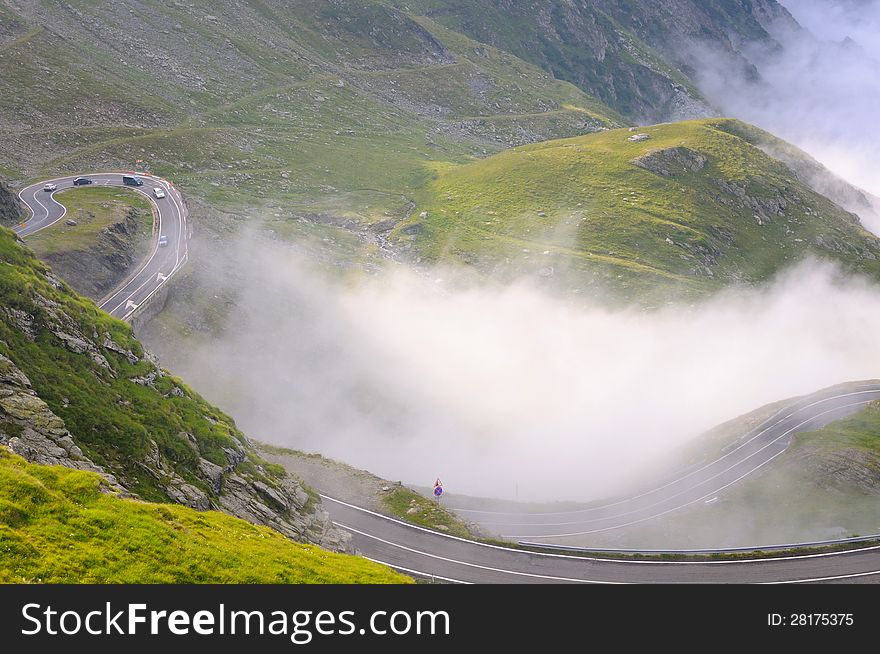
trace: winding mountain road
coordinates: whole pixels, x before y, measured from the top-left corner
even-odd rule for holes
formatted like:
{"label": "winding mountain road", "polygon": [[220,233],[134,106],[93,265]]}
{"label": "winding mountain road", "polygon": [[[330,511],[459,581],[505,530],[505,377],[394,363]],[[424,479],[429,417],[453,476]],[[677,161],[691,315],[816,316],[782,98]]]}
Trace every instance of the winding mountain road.
{"label": "winding mountain road", "polygon": [[[118,172],[79,175],[93,180],[94,184],[79,188],[91,188],[105,186],[114,186],[127,188],[144,196],[150,200],[154,209],[154,237],[150,254],[112,293],[100,300],[99,306],[115,317],[128,320],[142,304],[150,300],[184,265],[188,257],[187,211],[183,198],[173,185],[164,179],[143,173]],[[23,188],[19,193],[19,197],[31,213],[29,220],[13,229],[23,240],[33,234],[56,224],[66,216],[68,210],[55,198],[61,192],[73,187],[73,180],[78,176],[67,176],[39,182]],[[122,175],[137,175],[143,179],[144,186],[125,186],[122,181]],[[155,198],[153,188],[161,188],[166,196],[161,199]],[[54,184],[58,188],[52,192],[44,190],[46,184]],[[159,236],[167,237],[167,246],[159,246]]]}
{"label": "winding mountain road", "polygon": [[[456,583],[776,583],[880,581],[880,545],[863,546],[844,551],[781,557],[728,560],[672,561],[616,559],[529,551],[466,540],[413,525],[322,494],[326,508],[335,523],[353,534],[353,542],[361,555],[412,574]],[[869,402],[880,399],[880,385],[866,382],[845,391],[830,389],[796,400],[722,451],[715,459],[694,467],[636,495],[599,506],[561,513],[501,513],[463,507],[458,510],[486,527],[510,537],[554,540],[615,529],[655,518],[711,498],[773,461],[784,451],[794,433],[818,427],[850,414]],[[130,319],[138,307],[159,291],[186,262],[188,237],[185,202],[173,185],[161,178],[140,174],[147,184],[135,189],[150,198],[156,211],[156,238],[150,257],[99,306],[118,318]],[[32,216],[15,230],[22,238],[53,225],[65,217],[66,210],[55,195],[72,184],[73,176],[42,181],[24,188],[19,194]],[[96,184],[122,186],[121,173],[87,174]],[[167,197],[157,200],[151,193],[153,187],[163,187]],[[168,237],[168,247],[159,248],[158,234]],[[56,192],[42,190],[47,181],[58,185]]]}

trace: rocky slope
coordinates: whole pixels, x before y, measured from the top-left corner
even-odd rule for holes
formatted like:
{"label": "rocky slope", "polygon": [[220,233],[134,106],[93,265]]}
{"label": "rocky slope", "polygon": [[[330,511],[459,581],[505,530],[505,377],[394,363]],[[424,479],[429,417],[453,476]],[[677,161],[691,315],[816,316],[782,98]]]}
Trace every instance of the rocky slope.
{"label": "rocky slope", "polygon": [[114,488],[121,489],[115,479],[90,460],[75,443],[64,423],[34,392],[28,379],[7,356],[0,355],[0,430],[0,441],[13,451],[31,462],[46,465],[63,465],[67,467],[101,473]]}
{"label": "rocky slope", "polygon": [[137,497],[157,501],[174,502],[200,510],[215,509],[273,529],[289,537],[339,550],[347,548],[347,536],[334,528],[313,493],[278,467],[264,462],[230,420],[157,365],[134,338],[129,327],[99,312],[91,303],[79,297],[4,231],[0,235],[0,394],[0,441],[31,462],[56,464],[101,473],[111,485]]}
{"label": "rocky slope", "polygon": [[52,227],[27,237],[27,245],[78,293],[96,300],[103,297],[125,279],[148,255],[153,245],[154,220],[151,206],[146,199],[128,190],[115,188],[81,188],[56,194],[55,199],[67,208],[66,220]]}
{"label": "rocky slope", "polygon": [[796,22],[776,0],[732,1],[665,0],[653,2],[632,2],[624,0],[570,0],[562,3],[549,0],[480,0],[464,3],[441,0],[407,0],[396,4],[426,15],[473,38],[508,51],[553,73],[556,77],[570,81],[632,119],[645,123],[710,114],[711,110],[689,80],[700,52],[706,47],[724,55],[756,74],[749,60],[742,53],[742,44],[756,42],[770,48],[777,45],[771,33],[781,28],[798,29]]}
{"label": "rocky slope", "polygon": [[26,213],[16,193],[8,186],[6,182],[0,179],[0,224],[8,224],[18,220]]}
{"label": "rocky slope", "polygon": [[773,157],[783,162],[791,169],[798,179],[818,193],[827,197],[843,208],[858,215],[865,224],[875,228],[880,225],[880,199],[836,176],[821,164],[803,151],[789,143],[757,127],[738,121],[726,121],[718,125],[754,145]]}

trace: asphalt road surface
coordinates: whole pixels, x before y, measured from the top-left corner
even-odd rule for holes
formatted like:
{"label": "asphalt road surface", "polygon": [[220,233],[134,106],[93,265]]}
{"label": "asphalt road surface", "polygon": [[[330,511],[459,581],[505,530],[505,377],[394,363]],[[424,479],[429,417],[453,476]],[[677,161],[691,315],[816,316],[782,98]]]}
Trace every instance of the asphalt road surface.
{"label": "asphalt road surface", "polygon": [[[117,318],[129,319],[141,304],[149,300],[185,263],[188,255],[187,210],[182,197],[172,184],[163,179],[142,173],[127,173],[119,172],[80,175],[93,180],[95,184],[82,188],[92,188],[96,186],[115,186],[127,188],[148,198],[154,207],[155,225],[153,242],[150,254],[113,292],[98,302],[100,307]],[[56,195],[65,189],[72,188],[75,175],[38,182],[21,190],[19,196],[30,212],[30,218],[14,230],[24,241],[30,235],[54,225],[63,220],[67,212],[66,208],[56,199]],[[143,179],[145,185],[138,187],[125,186],[122,182],[122,174],[135,174]],[[162,188],[165,193],[165,198],[157,199],[153,192],[153,188]],[[57,190],[51,192],[44,190],[45,185],[50,183],[57,185]],[[159,246],[159,235],[167,237],[167,246]]]}
{"label": "asphalt road surface", "polygon": [[414,526],[322,495],[325,506],[337,524],[353,533],[355,546],[363,556],[409,573],[442,581],[464,583],[783,583],[876,581],[880,576],[880,546],[863,547],[840,553],[829,553],[772,559],[684,562],[668,562],[582,557],[560,554],[530,552],[469,541]]}
{"label": "asphalt road surface", "polygon": [[[859,582],[880,580],[880,546],[864,546],[845,551],[765,559],[683,562],[642,561],[535,552],[474,542],[416,526],[322,495],[326,509],[335,523],[353,533],[353,541],[361,555],[415,575],[458,583],[697,583]],[[780,455],[795,432],[820,426],[849,414],[871,400],[880,399],[880,385],[867,384],[850,392],[826,391],[800,399],[733,444],[715,460],[686,471],[661,484],[629,498],[576,512],[539,514],[470,512],[468,516],[518,537],[555,539],[574,534],[586,534],[653,519],[692,503],[709,500]],[[156,242],[149,258],[101,304],[106,311],[125,320],[176,273],[187,259],[186,209],[182,197],[168,181],[142,174],[146,184],[136,190],[151,198],[157,213]],[[44,186],[48,181],[57,184],[59,191],[72,185],[73,176],[41,181],[22,190],[19,195],[31,212],[31,218],[16,230],[22,238],[53,225],[65,217],[66,210]],[[122,185],[121,172],[86,175],[100,185]],[[151,195],[154,185],[165,189],[166,197],[158,201]],[[168,247],[158,248],[158,234],[168,236]]]}

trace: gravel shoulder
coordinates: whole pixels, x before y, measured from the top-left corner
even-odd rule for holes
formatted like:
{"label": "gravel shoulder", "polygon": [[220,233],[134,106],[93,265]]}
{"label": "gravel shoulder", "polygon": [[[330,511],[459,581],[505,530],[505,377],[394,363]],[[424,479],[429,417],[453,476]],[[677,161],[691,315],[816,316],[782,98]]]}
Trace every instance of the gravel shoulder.
{"label": "gravel shoulder", "polygon": [[263,443],[256,443],[261,455],[268,461],[282,466],[289,473],[301,479],[304,483],[326,495],[385,515],[448,534],[468,538],[485,539],[486,535],[475,525],[466,521],[431,498],[398,482],[388,481],[366,471],[317,455],[281,448]]}

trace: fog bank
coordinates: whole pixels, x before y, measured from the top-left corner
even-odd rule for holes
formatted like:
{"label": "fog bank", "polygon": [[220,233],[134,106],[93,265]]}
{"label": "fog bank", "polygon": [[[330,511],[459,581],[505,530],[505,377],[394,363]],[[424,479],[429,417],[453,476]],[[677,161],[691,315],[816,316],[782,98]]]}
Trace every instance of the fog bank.
{"label": "fog bank", "polygon": [[814,264],[797,267],[766,290],[724,294],[690,310],[622,311],[554,299],[525,284],[500,286],[457,283],[446,270],[425,276],[401,268],[345,284],[326,281],[284,248],[246,242],[232,249],[238,259],[211,273],[219,286],[230,284],[239,291],[224,337],[172,354],[153,343],[165,363],[229,413],[251,437],[336,458],[391,479],[429,486],[440,475],[451,492],[533,500],[588,499],[612,494],[640,476],[670,450],[716,424],[770,402],[848,380],[875,377],[880,366],[875,334],[880,333],[880,290],[867,284],[839,278],[832,269]]}
{"label": "fog bank", "polygon": [[[755,46],[743,48],[745,53],[756,65],[764,84],[755,84],[740,72],[740,68],[717,52],[701,51],[696,58],[701,67],[697,76],[700,87],[726,113],[756,124],[801,147],[837,174],[875,195],[880,195],[880,132],[876,128],[877,108],[880,104],[880,0],[781,0],[783,4],[805,30],[771,29],[771,33],[783,46],[782,50],[765,51]],[[875,231],[880,231],[880,223],[872,219],[865,223]]]}

